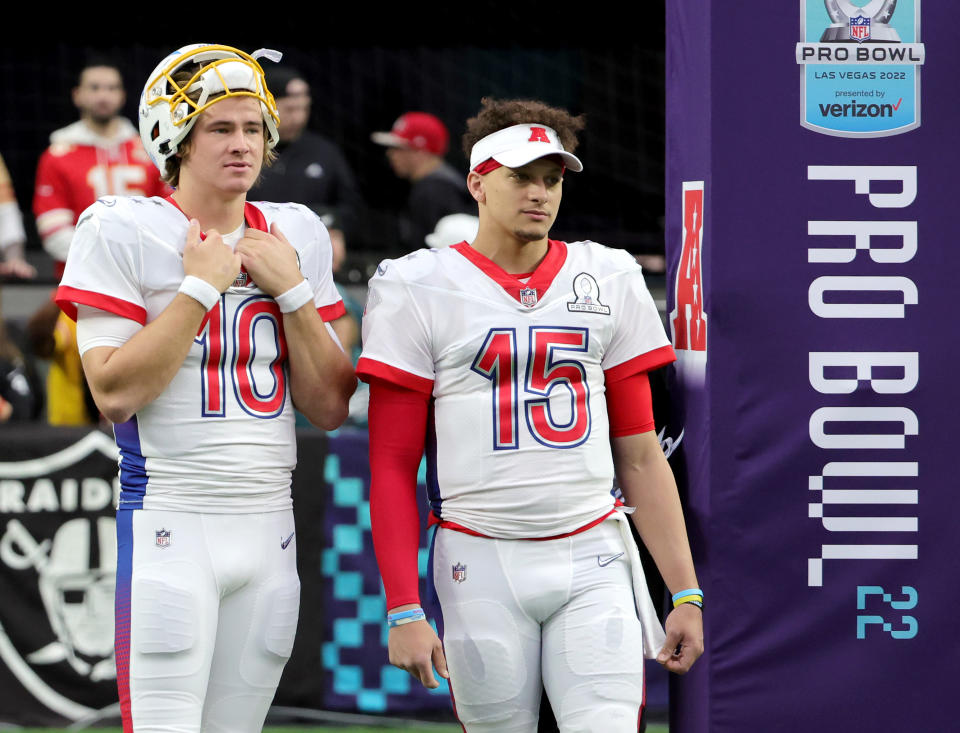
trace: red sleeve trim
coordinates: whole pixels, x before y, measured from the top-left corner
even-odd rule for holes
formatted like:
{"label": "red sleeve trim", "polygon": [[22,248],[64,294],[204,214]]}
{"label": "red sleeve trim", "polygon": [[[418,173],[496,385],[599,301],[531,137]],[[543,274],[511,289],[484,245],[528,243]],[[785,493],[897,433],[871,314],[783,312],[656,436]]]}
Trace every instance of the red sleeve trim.
{"label": "red sleeve trim", "polygon": [[659,368],[676,360],[676,355],[671,345],[667,345],[640,355],[604,371],[605,381],[608,386],[613,383],[639,372],[647,372]]}
{"label": "red sleeve trim", "polygon": [[621,437],[649,432],[655,428],[652,404],[652,397],[647,372],[639,372],[621,380],[606,385],[606,401],[611,437]]}
{"label": "red sleeve trim", "polygon": [[317,310],[323,320],[327,322],[331,321],[346,315],[347,311],[344,302],[341,300],[333,304],[318,307]]}
{"label": "red sleeve trim", "polygon": [[88,305],[135,321],[145,326],[147,313],[143,307],[115,297],[61,285],[56,292],[55,301],[64,313],[74,321],[77,317],[77,305]]}
{"label": "red sleeve trim", "polygon": [[356,372],[359,379],[369,383],[372,378],[378,378],[390,383],[398,385],[424,394],[432,395],[434,381],[369,358],[361,357],[358,361]]}

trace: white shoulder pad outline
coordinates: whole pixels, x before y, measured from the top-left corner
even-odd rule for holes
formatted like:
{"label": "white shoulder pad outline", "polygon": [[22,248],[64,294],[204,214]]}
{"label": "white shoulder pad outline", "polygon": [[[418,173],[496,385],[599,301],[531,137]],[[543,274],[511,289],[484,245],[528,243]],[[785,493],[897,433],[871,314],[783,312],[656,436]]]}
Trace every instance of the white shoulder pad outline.
{"label": "white shoulder pad outline", "polygon": [[105,224],[120,228],[128,226],[136,230],[137,222],[131,208],[130,197],[108,195],[99,198],[82,212],[75,225],[78,229],[90,219],[94,219],[99,230]]}
{"label": "white shoulder pad outline", "polygon": [[[426,279],[433,277],[438,268],[442,267],[442,258],[451,256],[460,257],[462,256],[448,248],[438,249],[422,248],[395,259],[384,260],[378,265],[377,274],[409,284],[416,284]],[[387,273],[380,272],[387,264]],[[386,275],[391,272],[393,277]]]}
{"label": "white shoulder pad outline", "polygon": [[578,245],[583,245],[588,249],[590,258],[599,265],[610,268],[610,272],[604,274],[612,274],[616,272],[632,272],[642,270],[633,254],[622,248],[612,247],[590,240],[584,240],[580,242],[568,244],[568,248]]}

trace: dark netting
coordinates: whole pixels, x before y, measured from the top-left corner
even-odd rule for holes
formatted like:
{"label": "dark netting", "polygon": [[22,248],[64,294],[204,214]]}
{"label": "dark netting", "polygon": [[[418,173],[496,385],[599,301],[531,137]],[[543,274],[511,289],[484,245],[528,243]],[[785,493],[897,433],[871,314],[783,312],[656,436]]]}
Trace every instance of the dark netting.
{"label": "dark netting", "polygon": [[[360,13],[318,31],[316,23],[307,30],[289,20],[279,29],[266,23],[264,33],[220,34],[210,31],[172,36],[154,31],[131,36],[149,42],[124,44],[104,32],[92,35],[60,33],[58,42],[36,45],[25,42],[0,48],[0,151],[10,168],[21,208],[29,213],[36,162],[52,131],[77,119],[69,96],[82,60],[91,52],[110,54],[122,63],[128,96],[125,114],[134,120],[141,86],[156,63],[174,48],[190,42],[216,40],[250,51],[261,46],[285,51],[284,62],[300,69],[311,83],[313,96],[311,128],[338,142],[355,173],[369,209],[360,229],[348,244],[354,273],[366,270],[370,261],[399,253],[393,216],[403,206],[409,185],[393,176],[381,148],[370,141],[371,131],[386,130],[403,111],[424,110],[444,119],[452,133],[449,163],[466,172],[466,162],[458,144],[466,119],[477,112],[481,96],[532,97],[588,116],[578,153],[586,165],[584,173],[567,175],[563,206],[553,234],[567,240],[589,238],[638,253],[662,253],[664,106],[662,6],[640,27],[628,27],[621,18],[553,20],[544,32],[528,33],[512,9],[496,21],[486,18],[473,32],[461,31],[458,41],[423,35],[422,45],[409,42],[411,34],[388,34],[390,18],[382,18],[375,32],[364,38],[356,26]],[[39,247],[30,215],[26,216],[31,250]],[[470,18],[455,18],[463,28],[471,27]],[[459,11],[446,10],[446,20]]]}

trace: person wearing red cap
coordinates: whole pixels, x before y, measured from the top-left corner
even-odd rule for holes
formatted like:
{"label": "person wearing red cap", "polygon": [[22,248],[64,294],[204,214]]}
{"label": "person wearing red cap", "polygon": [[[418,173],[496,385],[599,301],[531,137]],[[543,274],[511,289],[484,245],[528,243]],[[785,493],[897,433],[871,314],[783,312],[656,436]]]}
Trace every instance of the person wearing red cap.
{"label": "person wearing red cap", "polygon": [[[370,383],[371,532],[387,598],[390,661],[430,687],[438,686],[434,672],[449,679],[456,713],[466,732],[535,733],[543,684],[561,731],[636,732],[644,701],[644,657],[655,658],[671,672],[685,673],[703,651],[702,603],[674,477],[655,436],[648,373],[676,358],[636,261],[630,254],[589,241],[566,243],[548,237],[560,205],[565,172],[583,170],[574,151],[583,120],[538,102],[484,100],[481,112],[469,121],[463,144],[471,162],[467,184],[479,210],[479,229],[472,241],[382,262],[370,283],[357,376]],[[417,566],[419,523],[415,490],[417,469],[425,447],[432,544],[430,578],[441,608],[442,644],[420,605]],[[675,598],[663,632],[652,604],[628,520],[628,513]]]}
{"label": "person wearing red cap", "polygon": [[387,148],[386,154],[392,169],[397,176],[412,182],[404,216],[400,220],[400,238],[403,245],[411,250],[424,247],[426,236],[433,232],[437,222],[446,215],[474,212],[474,204],[468,192],[462,175],[443,160],[448,149],[449,133],[443,122],[434,115],[423,112],[407,112],[397,119],[389,132],[373,132],[370,139]]}

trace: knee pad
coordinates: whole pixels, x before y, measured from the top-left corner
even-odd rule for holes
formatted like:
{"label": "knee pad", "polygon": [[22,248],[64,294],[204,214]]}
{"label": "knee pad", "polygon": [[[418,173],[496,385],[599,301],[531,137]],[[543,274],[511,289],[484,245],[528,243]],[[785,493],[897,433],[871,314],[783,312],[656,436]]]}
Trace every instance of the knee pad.
{"label": "knee pad", "polygon": [[[531,675],[530,664],[524,655],[524,643],[515,620],[506,607],[494,601],[474,601],[444,609],[445,633],[443,642],[458,716],[465,723],[495,725],[490,730],[527,730],[531,722],[535,724],[540,685],[539,674]],[[536,690],[529,689],[535,682]]]}
{"label": "knee pad", "polygon": [[643,689],[631,681],[607,678],[583,683],[569,689],[558,702],[558,724],[563,733],[636,733],[643,696]]}
{"label": "knee pad", "polygon": [[293,583],[288,583],[283,587],[270,590],[267,596],[263,631],[264,637],[264,648],[270,653],[287,660],[291,655],[298,623],[300,594],[300,587],[299,580],[295,578]]}
{"label": "knee pad", "polygon": [[133,665],[132,672],[137,678],[183,676],[196,673],[203,662],[202,655],[190,653],[196,648],[202,609],[196,583],[190,582],[197,580],[198,569],[188,563],[174,563],[153,567],[149,566],[138,568],[131,587],[131,653]]}
{"label": "knee pad", "polygon": [[626,610],[614,607],[581,622],[570,618],[565,619],[563,629],[563,657],[570,670],[577,676],[591,676],[602,672],[609,675],[639,675],[642,681],[643,661],[642,628],[632,608]]}
{"label": "knee pad", "polygon": [[240,659],[240,675],[246,684],[256,688],[276,688],[284,667],[292,652],[299,617],[300,584],[296,575],[274,577],[260,589],[255,607],[247,622],[249,631]]}

